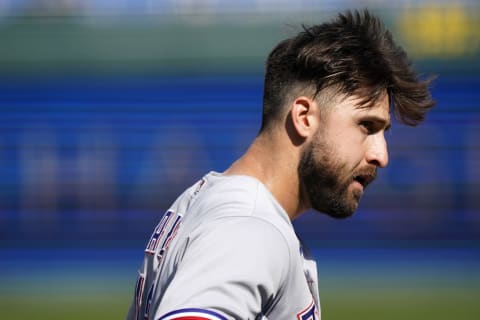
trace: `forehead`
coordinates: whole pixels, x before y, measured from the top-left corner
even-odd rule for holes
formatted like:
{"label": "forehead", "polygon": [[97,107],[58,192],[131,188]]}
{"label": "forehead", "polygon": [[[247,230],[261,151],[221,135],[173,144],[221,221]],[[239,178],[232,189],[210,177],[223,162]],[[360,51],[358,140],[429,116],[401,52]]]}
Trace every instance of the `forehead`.
{"label": "forehead", "polygon": [[362,98],[358,96],[353,95],[347,96],[340,96],[332,108],[338,112],[345,113],[349,113],[353,115],[362,116],[372,116],[380,118],[390,123],[390,103],[388,94],[384,94],[376,101],[370,105],[362,105]]}

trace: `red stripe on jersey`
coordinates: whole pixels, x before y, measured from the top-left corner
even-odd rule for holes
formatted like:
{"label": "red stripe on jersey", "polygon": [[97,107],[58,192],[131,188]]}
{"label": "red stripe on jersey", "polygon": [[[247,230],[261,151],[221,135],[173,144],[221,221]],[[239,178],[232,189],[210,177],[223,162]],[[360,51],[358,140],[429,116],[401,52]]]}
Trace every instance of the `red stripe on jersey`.
{"label": "red stripe on jersey", "polygon": [[175,320],[210,320],[211,318],[202,317],[196,316],[181,316],[177,317],[171,318],[168,319]]}
{"label": "red stripe on jersey", "polygon": [[300,320],[317,320],[315,306],[313,299],[312,300],[308,307],[307,307],[303,310],[297,314],[297,319]]}
{"label": "red stripe on jersey", "polygon": [[188,309],[183,309],[170,312],[163,316],[157,320],[228,320],[223,316],[216,312],[209,310],[194,308],[186,308]]}

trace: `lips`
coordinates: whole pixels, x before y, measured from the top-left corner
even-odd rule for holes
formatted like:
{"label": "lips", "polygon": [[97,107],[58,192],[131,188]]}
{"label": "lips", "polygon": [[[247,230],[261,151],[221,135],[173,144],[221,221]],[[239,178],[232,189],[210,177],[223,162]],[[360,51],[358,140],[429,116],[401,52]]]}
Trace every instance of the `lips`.
{"label": "lips", "polygon": [[361,184],[364,187],[362,188],[366,188],[376,177],[376,171],[374,168],[373,170],[369,170],[364,172],[359,173],[354,176],[354,180]]}

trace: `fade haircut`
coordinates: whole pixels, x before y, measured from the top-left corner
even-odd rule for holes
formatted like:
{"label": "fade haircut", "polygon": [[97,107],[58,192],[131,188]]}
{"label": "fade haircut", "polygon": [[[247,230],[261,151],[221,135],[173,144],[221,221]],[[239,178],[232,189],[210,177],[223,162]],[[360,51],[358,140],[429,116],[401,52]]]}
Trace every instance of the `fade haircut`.
{"label": "fade haircut", "polygon": [[403,123],[413,127],[423,121],[428,110],[435,105],[428,90],[432,78],[420,80],[413,68],[412,64],[404,50],[394,42],[390,33],[379,18],[365,10],[361,12],[357,11],[341,13],[333,21],[309,27],[303,26],[303,31],[296,36],[281,42],[272,50],[267,60],[264,87],[263,110],[261,131],[283,117],[285,106],[292,99],[301,94],[305,94],[314,98],[331,89],[336,90],[338,94],[357,95],[362,99],[360,105],[364,107],[370,107],[387,92],[396,117]]}

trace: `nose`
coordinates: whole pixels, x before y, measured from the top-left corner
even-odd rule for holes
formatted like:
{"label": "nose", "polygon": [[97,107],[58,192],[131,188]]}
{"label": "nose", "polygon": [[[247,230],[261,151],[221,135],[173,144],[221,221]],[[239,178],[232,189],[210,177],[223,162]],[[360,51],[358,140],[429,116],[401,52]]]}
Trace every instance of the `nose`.
{"label": "nose", "polygon": [[383,132],[378,132],[378,133],[370,136],[369,146],[367,151],[366,158],[367,162],[378,167],[383,168],[388,165],[388,152],[387,143]]}

